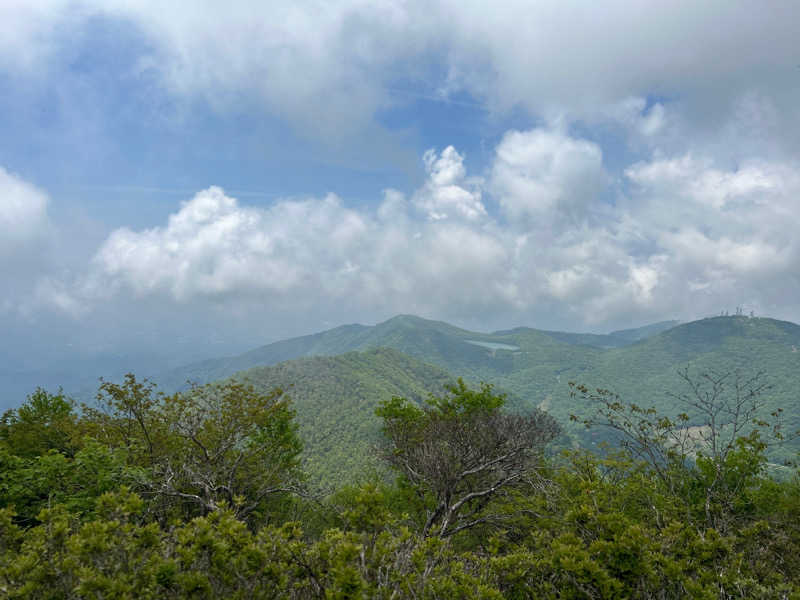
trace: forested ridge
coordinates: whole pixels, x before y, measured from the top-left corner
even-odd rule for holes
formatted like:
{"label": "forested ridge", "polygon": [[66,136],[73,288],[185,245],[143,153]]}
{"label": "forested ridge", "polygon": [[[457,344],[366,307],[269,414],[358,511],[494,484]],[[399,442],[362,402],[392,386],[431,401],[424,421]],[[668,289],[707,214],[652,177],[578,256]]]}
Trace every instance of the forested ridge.
{"label": "forested ridge", "polygon": [[[380,431],[369,451],[386,466],[383,474],[367,469],[356,482],[322,488],[303,470],[302,441],[290,393],[233,379],[167,395],[130,374],[121,382],[101,382],[96,402],[79,407],[64,395],[38,390],[19,408],[5,413],[0,424],[0,597],[19,598],[800,598],[800,482],[792,464],[777,477],[767,466],[767,451],[792,436],[773,400],[768,376],[753,368],[722,371],[687,366],[669,391],[678,414],[666,415],[641,400],[571,382],[572,405],[585,407],[572,426],[615,431],[617,446],[552,452],[563,426],[549,413],[513,405],[492,386],[453,381],[433,397],[421,393],[428,383],[445,384],[440,370],[419,381],[420,395],[377,400],[373,407]],[[365,368],[383,355],[345,357],[341,361]],[[388,381],[404,379],[386,365]]]}
{"label": "forested ridge", "polygon": [[292,400],[299,434],[303,442],[303,468],[312,481],[321,485],[349,483],[363,478],[365,472],[387,471],[373,450],[380,439],[380,420],[374,413],[380,402],[399,395],[420,402],[430,394],[443,392],[446,384],[453,382],[455,378],[443,370],[386,347],[361,352],[353,352],[331,357],[307,357],[269,367],[257,367],[237,374],[235,379],[249,382],[257,389],[267,393],[276,388],[283,388]]}
{"label": "forested ridge", "polygon": [[[598,431],[587,432],[569,422],[570,415],[585,409],[571,400],[569,381],[579,381],[595,387],[610,388],[631,399],[644,399],[666,415],[674,413],[670,392],[677,382],[676,372],[690,363],[701,369],[724,371],[756,365],[768,373],[773,386],[766,405],[767,413],[781,406],[791,427],[800,428],[800,408],[796,391],[800,386],[800,325],[773,319],[740,315],[712,317],[682,324],[669,321],[603,335],[565,333],[524,328],[488,333],[469,331],[441,322],[403,315],[373,326],[347,325],[309,336],[277,342],[236,357],[208,361],[154,377],[160,388],[171,392],[185,389],[187,380],[204,383],[235,375],[243,370],[272,366],[301,358],[331,357],[355,351],[367,352],[387,347],[451,374],[450,381],[460,376],[473,385],[487,381],[509,395],[508,404],[512,410],[528,410],[541,406],[558,419],[573,442],[588,445],[608,439]],[[293,371],[306,381],[316,397],[327,393],[308,362],[280,368]],[[370,375],[368,369],[340,364],[335,368],[341,376],[377,382],[380,377]],[[779,464],[794,457],[794,446],[768,449],[771,463]],[[397,363],[417,380],[426,378],[424,367],[406,365],[402,360]],[[305,417],[305,392],[297,395],[297,407],[301,424]],[[294,382],[271,374],[266,377],[276,385],[287,386]],[[329,395],[336,402],[352,403],[350,397],[330,390]],[[373,421],[372,436],[377,429],[370,409],[360,414],[359,421]],[[405,390],[392,391],[401,395],[420,393],[417,383]],[[385,355],[378,361],[388,363],[396,359]],[[425,389],[426,393],[440,393],[442,388]],[[385,397],[370,396],[373,403]]]}

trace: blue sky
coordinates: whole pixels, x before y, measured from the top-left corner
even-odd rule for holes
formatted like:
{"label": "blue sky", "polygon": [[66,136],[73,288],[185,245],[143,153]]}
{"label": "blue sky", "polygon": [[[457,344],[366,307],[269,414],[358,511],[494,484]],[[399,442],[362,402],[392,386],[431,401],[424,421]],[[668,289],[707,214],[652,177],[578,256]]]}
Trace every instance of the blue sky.
{"label": "blue sky", "polygon": [[690,320],[742,306],[759,314],[800,321],[800,169],[800,9],[796,3],[592,2],[461,2],[205,2],[6,0],[0,8],[0,252],[0,315],[6,363],[22,368],[79,357],[132,356],[175,362],[216,355],[349,322],[373,323],[398,313],[414,313],[484,330],[516,326],[601,331],[671,318]]}

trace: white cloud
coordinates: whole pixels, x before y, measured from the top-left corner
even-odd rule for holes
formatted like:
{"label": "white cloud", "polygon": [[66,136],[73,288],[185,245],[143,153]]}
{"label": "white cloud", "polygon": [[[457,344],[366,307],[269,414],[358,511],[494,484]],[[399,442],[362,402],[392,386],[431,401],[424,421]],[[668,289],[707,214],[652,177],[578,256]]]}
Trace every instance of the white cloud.
{"label": "white cloud", "polygon": [[[137,231],[122,227],[111,233],[97,252],[87,275],[65,286],[49,280],[41,284],[39,297],[57,309],[75,315],[75,307],[90,304],[106,304],[132,293],[138,299],[156,298],[186,306],[211,303],[235,310],[237,306],[256,304],[291,313],[344,303],[353,310],[432,313],[447,305],[451,311],[465,314],[480,307],[493,310],[516,302],[514,282],[510,280],[511,257],[502,231],[487,221],[477,225],[470,212],[460,213],[461,204],[443,206],[448,210],[457,208],[455,218],[419,220],[402,193],[388,189],[377,211],[348,209],[338,197],[281,200],[266,209],[243,205],[216,186],[196,194],[169,217],[165,225]],[[465,177],[459,155],[451,148],[431,162],[430,179],[414,197],[442,200],[442,190],[462,184]]]}
{"label": "white cloud", "polygon": [[30,72],[40,69],[42,62],[52,58],[56,46],[54,34],[60,21],[66,24],[64,10],[68,4],[68,0],[43,0],[36,2],[30,2],[26,0],[4,0],[0,5],[0,68],[19,70]]}
{"label": "white cloud", "polygon": [[555,1],[531,3],[523,0],[506,2],[487,11],[483,2],[445,2],[438,13],[449,20],[452,43],[451,60],[464,85],[481,90],[489,97],[509,106],[520,102],[539,114],[552,110],[581,114],[632,96],[648,94],[692,96],[692,103],[704,104],[709,97],[717,100],[716,108],[738,92],[748,89],[776,86],[788,90],[790,73],[796,64],[797,5],[788,1],[774,4],[771,10],[718,0],[701,5],[684,0],[666,3],[620,0],[599,4],[590,2],[568,5]]}
{"label": "white cloud", "polygon": [[343,207],[335,195],[318,200],[280,202],[268,210],[243,207],[219,188],[213,187],[199,193],[170,217],[166,226],[137,232],[122,228],[113,232],[95,256],[96,276],[101,287],[108,281],[129,287],[137,294],[166,293],[181,303],[197,296],[222,297],[232,293],[249,295],[263,293],[279,296],[299,290],[334,291],[336,275],[347,278],[350,255],[355,254],[366,225],[362,216]]}
{"label": "white cloud", "polygon": [[[166,226],[137,232],[122,228],[112,233],[95,256],[93,276],[82,292],[90,295],[125,288],[140,296],[162,294],[184,303],[199,299],[223,298],[227,301],[258,298],[282,308],[346,299],[354,305],[394,304],[398,307],[410,302],[427,307],[435,296],[443,303],[455,281],[464,278],[463,289],[483,289],[468,277],[496,278],[505,251],[495,238],[456,224],[414,225],[406,218],[388,221],[389,209],[385,204],[378,218],[346,208],[335,195],[319,199],[281,201],[268,209],[245,208],[218,188],[210,188],[199,193],[170,217]],[[480,295],[485,303],[495,301],[495,295],[486,290],[466,294],[465,303]],[[390,209],[398,216],[404,208],[402,197],[389,192],[387,202],[402,203]]]}
{"label": "white cloud", "polygon": [[698,161],[689,154],[681,157],[636,164],[626,169],[625,174],[630,180],[655,192],[681,197],[702,204],[706,204],[718,210],[743,202],[763,202],[784,183],[785,174],[770,172],[775,170],[775,166],[752,164],[745,165],[734,171],[727,171],[712,167],[710,161]]}
{"label": "white cloud", "polygon": [[4,256],[8,257],[13,253],[19,251],[39,239],[44,235],[48,222],[47,213],[48,197],[42,190],[0,167],[0,257]]}
{"label": "white cloud", "polygon": [[763,239],[772,243],[788,243],[794,236],[793,230],[797,220],[798,194],[800,190],[800,176],[794,164],[751,160],[729,169],[720,168],[709,158],[698,158],[688,155],[636,163],[625,170],[625,176],[634,185],[626,209],[637,214],[639,230],[672,231],[693,227],[711,234],[718,238],[727,236],[739,239]]}
{"label": "white cloud", "polygon": [[[140,0],[54,0],[35,2],[5,1],[0,10],[0,63],[10,69],[46,64],[58,56],[59,44],[99,15],[127,22],[142,32],[149,50],[139,59],[139,70],[155,74],[162,85],[180,96],[201,96],[220,107],[257,102],[309,133],[329,134],[367,125],[379,109],[404,100],[392,91],[399,82],[423,82],[424,90],[467,91],[498,112],[521,106],[537,117],[559,114],[578,119],[617,107],[632,98],[659,97],[678,106],[693,125],[701,127],[741,110],[741,99],[755,94],[775,103],[787,116],[798,103],[796,40],[800,37],[800,9],[795,2],[772,2],[768,10],[756,5],[716,0],[700,4],[686,0],[667,3],[621,0],[566,5],[558,0],[535,2],[511,0],[491,6],[476,1],[413,2],[348,0],[327,3],[291,2],[198,3],[188,10],[182,4]],[[658,101],[636,117],[635,127],[647,137],[663,129],[665,109]],[[776,133],[791,141],[797,129]],[[446,73],[431,79],[430,71]]]}
{"label": "white cloud", "polygon": [[800,269],[800,245],[796,241],[796,231],[800,221],[797,210],[800,196],[800,181],[796,165],[760,161],[741,164],[735,169],[720,168],[710,159],[686,155],[672,158],[658,158],[646,163],[638,163],[625,170],[626,177],[635,184],[629,197],[619,204],[624,214],[624,235],[631,252],[640,251],[662,256],[657,269],[663,282],[659,290],[663,297],[686,310],[693,304],[697,307],[725,306],[740,303],[745,299],[769,310],[775,310],[782,305],[796,314],[798,308],[790,298],[800,295],[800,286],[794,274]]}
{"label": "white cloud", "polygon": [[[123,296],[187,307],[212,306],[231,311],[260,306],[284,315],[319,314],[343,309],[359,314],[419,313],[444,318],[512,314],[572,323],[571,329],[604,323],[627,323],[668,317],[693,318],[746,302],[753,308],[800,316],[799,245],[797,237],[800,178],[791,164],[758,162],[727,170],[708,158],[686,155],[641,161],[624,170],[629,189],[599,210],[589,205],[608,180],[599,146],[549,129],[509,132],[498,144],[488,179],[469,176],[455,148],[425,155],[429,179],[409,197],[396,190],[387,190],[378,206],[354,208],[336,196],[281,200],[265,208],[243,205],[216,186],[200,192],[174,212],[163,225],[138,231],[122,228],[112,232],[97,252],[89,272],[74,283],[47,281],[40,286],[40,297],[66,313],[78,315],[83,304],[111,304]],[[484,195],[504,209],[496,218],[476,208]]]}
{"label": "white cloud", "polygon": [[576,139],[557,131],[545,129],[534,129],[526,132],[512,131],[506,133],[496,150],[496,157],[492,168],[490,185],[493,193],[511,219],[529,217],[549,222],[558,216],[580,221],[602,195],[609,181],[602,164],[602,152],[599,146],[586,140]]}
{"label": "white cloud", "polygon": [[415,194],[414,203],[431,221],[452,218],[474,221],[486,216],[486,210],[481,201],[480,179],[467,179],[463,162],[464,157],[457,152],[453,146],[448,146],[439,155],[432,149],[425,152],[423,159],[429,178],[425,186]]}
{"label": "white cloud", "polygon": [[202,97],[221,110],[255,102],[261,104],[271,113],[288,120],[305,133],[315,137],[334,137],[369,126],[377,109],[390,102],[385,86],[395,66],[420,53],[434,40],[430,32],[423,33],[424,24],[403,4],[392,1],[370,2],[347,0],[323,4],[296,2],[242,2],[224,5],[208,2],[189,11],[182,5],[145,0],[135,2],[119,1],[91,3],[104,13],[128,20],[142,30],[154,47],[154,52],[140,61],[141,70],[156,74],[164,86],[180,97]]}

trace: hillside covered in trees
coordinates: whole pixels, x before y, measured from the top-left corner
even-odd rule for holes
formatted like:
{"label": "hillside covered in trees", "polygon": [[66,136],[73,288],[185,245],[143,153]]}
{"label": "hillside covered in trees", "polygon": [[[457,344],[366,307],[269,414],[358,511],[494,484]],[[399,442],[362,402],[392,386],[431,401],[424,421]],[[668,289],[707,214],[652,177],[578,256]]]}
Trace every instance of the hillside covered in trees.
{"label": "hillside covered in trees", "polygon": [[380,440],[380,421],[374,413],[380,402],[399,395],[420,403],[431,394],[440,394],[455,378],[442,370],[386,347],[362,352],[352,352],[330,357],[307,357],[269,367],[259,367],[238,373],[235,379],[249,382],[265,394],[275,388],[284,389],[292,401],[299,433],[304,445],[303,468],[313,481],[321,485],[338,486],[346,482],[353,482],[376,470],[386,471],[373,450]]}
{"label": "hillside covered in trees", "polygon": [[411,315],[400,315],[373,326],[354,324],[342,326],[315,334],[280,341],[252,350],[241,355],[207,360],[157,374],[153,377],[164,390],[176,391],[185,387],[187,381],[206,383],[230,376],[237,372],[259,366],[267,366],[303,357],[316,356],[328,356],[383,347],[388,347],[461,375],[491,374],[502,371],[507,351],[518,353],[519,366],[544,359],[545,363],[558,363],[563,359],[580,357],[587,351],[627,346],[676,326],[677,321],[666,321],[635,329],[617,331],[602,335],[538,330],[524,327],[490,334],[470,331],[438,321],[434,321]]}
{"label": "hillside covered in trees", "polygon": [[[682,384],[678,373],[690,363],[695,370],[725,372],[745,368],[763,370],[770,387],[761,418],[780,408],[786,430],[800,429],[800,326],[789,322],[743,316],[715,317],[678,325],[671,321],[603,336],[542,331],[525,328],[487,334],[463,330],[444,323],[402,315],[373,327],[351,325],[267,346],[237,357],[201,363],[155,378],[160,388],[170,392],[185,389],[187,380],[204,383],[233,375],[251,380],[262,393],[279,385],[294,401],[309,470],[318,479],[328,473],[333,481],[354,481],[367,464],[375,465],[374,454],[367,450],[377,439],[379,425],[373,411],[378,402],[396,395],[418,399],[441,392],[443,383],[461,377],[475,386],[486,381],[508,395],[507,408],[522,412],[541,407],[556,418],[565,429],[556,446],[592,446],[612,439],[605,430],[589,430],[569,418],[574,414],[581,421],[592,416],[592,408],[571,395],[570,381],[614,391],[624,399],[637,402],[674,417],[678,412],[673,395]],[[768,448],[768,458],[776,468],[796,455],[796,441]],[[700,426],[699,416],[689,409],[690,426]]]}

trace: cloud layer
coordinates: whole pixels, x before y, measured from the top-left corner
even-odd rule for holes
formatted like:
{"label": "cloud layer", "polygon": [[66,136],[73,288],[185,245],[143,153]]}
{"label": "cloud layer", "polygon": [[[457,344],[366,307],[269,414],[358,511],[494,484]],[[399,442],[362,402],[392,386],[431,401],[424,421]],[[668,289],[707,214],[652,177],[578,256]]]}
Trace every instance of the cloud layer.
{"label": "cloud layer", "polygon": [[800,178],[795,164],[759,162],[728,170],[689,154],[631,164],[612,193],[598,145],[549,127],[508,132],[499,143],[486,177],[469,177],[454,147],[424,154],[429,179],[410,196],[390,189],[374,207],[353,208],[337,196],[281,200],[266,208],[245,205],[215,186],[202,191],[181,205],[163,225],[136,231],[123,227],[112,232],[96,253],[88,272],[50,295],[66,307],[107,303],[119,297],[153,298],[189,308],[211,304],[231,310],[258,304],[284,314],[320,313],[344,305],[351,314],[390,314],[403,311],[459,319],[478,314],[575,323],[575,327],[673,317],[693,318],[741,304],[762,313],[800,318],[798,269],[800,253],[796,232]]}
{"label": "cloud layer", "polygon": [[[141,0],[46,0],[35,3],[8,0],[0,10],[0,66],[28,71],[47,70],[73,34],[83,32],[96,18],[114,19],[136,28],[147,42],[131,76],[153,76],[179,97],[200,97],[223,109],[256,102],[307,132],[335,134],[367,125],[377,110],[403,101],[396,91],[413,81],[415,90],[443,97],[465,91],[498,112],[523,105],[531,114],[590,119],[604,118],[631,98],[662,97],[681,105],[684,117],[695,127],[719,126],[749,94],[763,94],[780,111],[796,106],[800,100],[797,75],[798,6],[790,0],[771,2],[769,8],[717,0],[700,4],[684,0],[661,4],[643,1],[581,2],[566,7],[559,0],[544,0],[534,3],[510,0],[487,9],[484,2],[467,1],[412,2],[345,0],[320,4],[311,2],[272,2],[202,3],[188,11],[180,4]],[[651,134],[661,127],[662,109],[657,104],[639,124],[642,133]],[[791,140],[779,127],[772,134]],[[790,117],[797,128],[799,117]]]}
{"label": "cloud layer", "polygon": [[[90,99],[114,85],[129,124],[157,113],[171,130],[160,181],[173,188],[200,190],[148,220],[115,219],[89,262],[57,263],[47,250],[59,197],[0,167],[0,274],[15,283],[1,299],[0,312],[32,318],[51,310],[85,323],[99,314],[125,314],[143,323],[154,314],[198,320],[211,329],[222,314],[264,315],[264,330],[294,320],[303,331],[347,320],[375,320],[401,311],[489,326],[527,324],[573,329],[623,326],[665,318],[695,318],[741,305],[758,312],[800,321],[800,244],[800,126],[797,42],[800,36],[798,3],[779,0],[766,8],[724,1],[565,3],[559,1],[486,3],[393,1],[199,3],[190,12],[178,3],[118,0],[8,0],[0,5],[0,76],[6,81],[45,88],[39,136],[49,152],[49,105],[85,96],[58,95],[61,75]],[[180,119],[200,105],[199,115],[233,115],[229,121],[283,140],[284,127],[312,141],[286,150],[319,189],[337,192],[254,203],[247,196],[208,185],[223,180],[191,169]],[[304,149],[324,146],[347,153],[361,140],[368,149],[376,131],[392,140],[420,139],[419,181],[364,199],[323,181]],[[121,162],[144,160],[155,169],[161,147],[144,138],[154,130],[114,130],[115,113],[87,133],[107,143],[87,156],[118,152]],[[407,110],[429,110],[420,128],[449,108],[466,108],[484,120],[473,128],[438,129],[430,138],[401,119]],[[259,169],[259,140],[255,134],[210,143],[203,156],[226,156],[230,174],[243,154]],[[110,23],[126,34],[120,52],[92,73],[92,34]],[[244,138],[251,154],[226,153]],[[92,116],[92,102],[76,107],[76,114]],[[66,110],[62,120],[85,135]],[[78,39],[85,56],[68,53]],[[130,90],[138,101],[124,104]]]}

